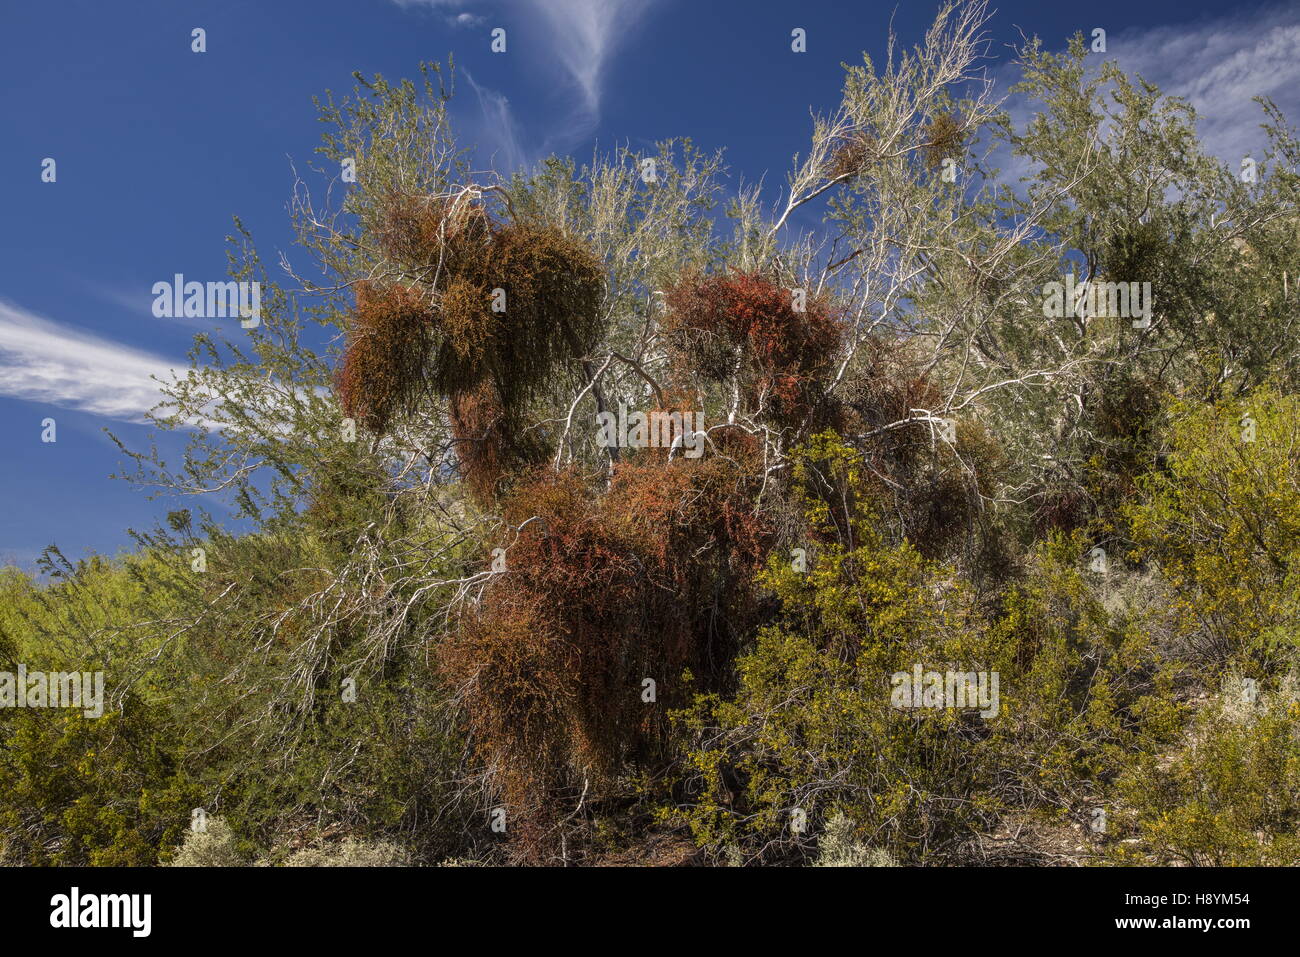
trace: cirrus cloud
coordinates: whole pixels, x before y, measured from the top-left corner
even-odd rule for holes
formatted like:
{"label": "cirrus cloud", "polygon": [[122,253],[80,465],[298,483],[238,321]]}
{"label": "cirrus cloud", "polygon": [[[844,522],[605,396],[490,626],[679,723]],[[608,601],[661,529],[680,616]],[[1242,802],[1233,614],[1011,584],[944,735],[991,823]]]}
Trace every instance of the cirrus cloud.
{"label": "cirrus cloud", "polygon": [[[485,136],[493,143],[495,155],[513,170],[550,151],[565,149],[592,131],[599,120],[606,69],[613,55],[652,6],[661,0],[500,0],[499,8],[521,11],[538,25],[546,40],[545,55],[526,53],[540,67],[557,71],[575,96],[574,108],[567,120],[550,124],[547,137],[535,150],[523,145],[518,123],[504,94],[470,80],[480,103]],[[486,6],[481,0],[393,0],[402,7],[430,7],[451,13],[449,23],[458,27],[488,24],[488,18],[468,11]]]}
{"label": "cirrus cloud", "polygon": [[145,413],[162,401],[159,379],[166,381],[175,370],[186,365],[146,351],[136,349],[36,315],[0,299],[0,395],[68,407],[123,421],[144,422]]}

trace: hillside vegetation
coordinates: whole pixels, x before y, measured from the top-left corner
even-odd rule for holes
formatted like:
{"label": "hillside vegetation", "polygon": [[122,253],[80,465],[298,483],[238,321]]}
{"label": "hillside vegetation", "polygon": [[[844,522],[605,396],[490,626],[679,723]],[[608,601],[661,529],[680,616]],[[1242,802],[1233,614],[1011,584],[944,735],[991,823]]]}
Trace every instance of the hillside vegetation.
{"label": "hillside vegetation", "polygon": [[[1244,163],[1204,152],[1191,106],[1120,70],[1079,35],[1059,54],[1027,41],[1012,94],[1030,118],[1017,124],[983,73],[985,6],[946,6],[921,44],[846,68],[841,105],[818,119],[781,192],[728,187],[722,160],[680,140],[499,177],[473,170],[449,123],[450,71],[426,64],[414,82],[370,77],[317,103],[326,132],[314,170],[292,193],[296,268],[273,282],[242,226],[231,240],[231,278],[262,283],[261,326],[196,338],[189,374],[168,386],[153,423],[190,437],[180,461],[121,444],[129,481],[196,497],[118,557],[71,561],[51,548],[36,575],[0,570],[0,670],[104,672],[105,710],[0,707],[0,862],[25,865],[636,864],[828,865],[1075,864],[1300,864],[1300,357],[1296,297],[1300,141],[1268,100],[1257,104],[1267,147]],[[978,675],[982,697],[958,702],[905,683],[933,672]],[[207,515],[200,492],[234,506],[238,534]],[[1068,290],[1088,281],[1103,294],[1082,312]]]}

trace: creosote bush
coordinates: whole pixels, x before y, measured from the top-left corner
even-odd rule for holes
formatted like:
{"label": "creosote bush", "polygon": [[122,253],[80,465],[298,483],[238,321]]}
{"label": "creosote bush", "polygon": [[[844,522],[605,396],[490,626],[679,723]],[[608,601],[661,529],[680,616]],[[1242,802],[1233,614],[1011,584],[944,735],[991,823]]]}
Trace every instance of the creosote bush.
{"label": "creosote bush", "polygon": [[[687,754],[684,809],[674,814],[707,848],[738,847],[747,862],[773,863],[811,860],[816,831],[837,812],[852,817],[864,842],[904,861],[932,862],[957,853],[977,827],[986,826],[1000,808],[989,788],[995,779],[991,726],[953,709],[902,711],[891,707],[890,675],[922,662],[928,669],[962,661],[967,670],[1004,670],[1007,650],[997,633],[982,625],[970,589],[945,569],[926,562],[912,546],[884,542],[870,513],[872,505],[862,458],[842,444],[826,437],[802,457],[804,481],[830,473],[855,503],[845,528],[841,505],[813,491],[804,496],[808,528],[823,533],[802,570],[784,556],[773,555],[758,581],[777,601],[778,613],[735,664],[739,683],[732,694],[703,693],[676,717],[695,745]],[[800,833],[789,826],[794,808],[807,816],[808,830]]]}
{"label": "creosote bush", "polygon": [[1192,723],[1185,746],[1161,755],[1147,754],[1124,770],[1117,787],[1124,811],[1116,824],[1135,837],[1112,845],[1111,852],[1117,862],[1191,866],[1297,866],[1300,862],[1300,814],[1300,705],[1292,695],[1268,691],[1247,704],[1219,695],[1207,701]]}

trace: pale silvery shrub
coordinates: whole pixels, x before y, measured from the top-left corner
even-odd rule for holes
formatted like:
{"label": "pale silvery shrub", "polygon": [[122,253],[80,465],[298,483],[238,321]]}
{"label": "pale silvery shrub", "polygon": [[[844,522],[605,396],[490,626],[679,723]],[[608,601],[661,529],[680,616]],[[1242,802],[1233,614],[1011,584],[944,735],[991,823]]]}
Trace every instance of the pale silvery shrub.
{"label": "pale silvery shrub", "polygon": [[814,866],[825,867],[890,867],[899,866],[897,861],[886,851],[880,848],[871,848],[853,839],[853,822],[841,813],[835,813],[827,823],[825,831],[819,843],[817,859]]}
{"label": "pale silvery shrub", "polygon": [[188,867],[231,867],[246,866],[250,863],[239,851],[234,833],[222,818],[212,817],[207,820],[206,829],[202,831],[188,831],[181,846],[174,855],[171,866]]}
{"label": "pale silvery shrub", "polygon": [[293,853],[281,865],[288,867],[397,867],[410,866],[409,855],[405,849],[395,844],[384,842],[368,842],[349,838],[338,844],[304,848]]}

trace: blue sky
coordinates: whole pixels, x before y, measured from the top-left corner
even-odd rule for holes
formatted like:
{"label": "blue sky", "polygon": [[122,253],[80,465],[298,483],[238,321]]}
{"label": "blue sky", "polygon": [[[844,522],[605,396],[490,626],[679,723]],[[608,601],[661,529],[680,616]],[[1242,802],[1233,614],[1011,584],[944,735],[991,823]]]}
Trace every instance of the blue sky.
{"label": "blue sky", "polygon": [[[918,40],[936,10],[931,0],[885,4],[854,0],[232,0],[44,0],[37,4],[5,0],[0,16],[0,204],[8,238],[0,272],[0,557],[27,567],[50,542],[74,558],[128,546],[127,527],[146,528],[175,503],[149,500],[144,491],[107,477],[124,466],[104,427],[141,449],[151,437],[140,416],[155,401],[148,375],[186,366],[185,353],[200,320],[153,318],[151,285],[178,272],[199,280],[222,279],[232,214],[245,220],[266,259],[289,247],[290,159],[304,165],[320,141],[311,96],[350,89],[352,71],[412,77],[419,61],[456,59],[458,73],[453,115],[463,141],[503,173],[553,152],[589,157],[594,146],[645,146],[668,136],[689,136],[706,149],[725,147],[733,183],[765,177],[771,202],[794,153],[806,147],[810,109],[829,110],[838,100],[843,62],[859,62],[863,49],[879,61],[890,20],[906,45]],[[990,28],[994,52],[1005,59],[1023,32],[1059,49],[1076,30],[1107,29],[1111,55],[1168,90],[1190,97],[1204,115],[1202,133],[1220,156],[1242,155],[1258,140],[1252,94],[1269,93],[1300,122],[1300,8],[1294,3],[1228,5],[1195,0],[1103,0],[1085,5],[1017,0],[998,4]],[[507,53],[489,51],[492,28],[507,29]],[[790,31],[807,30],[808,53],[790,52]],[[207,53],[191,53],[191,29],[206,30]],[[40,181],[45,157],[57,160],[57,182]],[[57,422],[57,442],[41,442],[42,419]],[[160,436],[163,450],[180,449],[177,437]]]}

